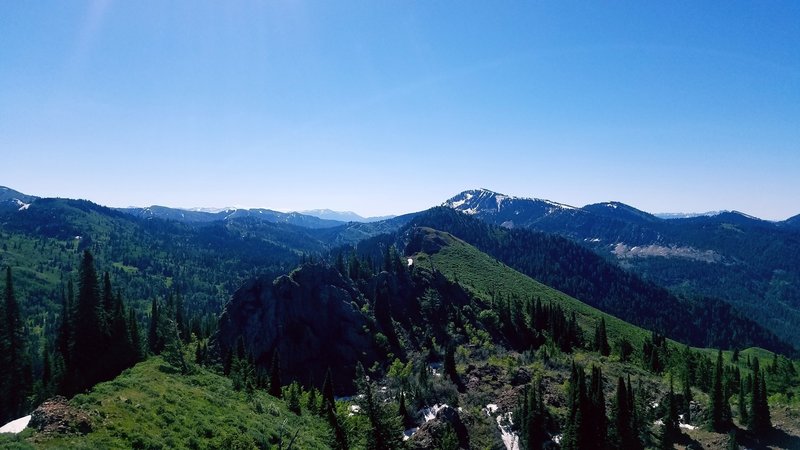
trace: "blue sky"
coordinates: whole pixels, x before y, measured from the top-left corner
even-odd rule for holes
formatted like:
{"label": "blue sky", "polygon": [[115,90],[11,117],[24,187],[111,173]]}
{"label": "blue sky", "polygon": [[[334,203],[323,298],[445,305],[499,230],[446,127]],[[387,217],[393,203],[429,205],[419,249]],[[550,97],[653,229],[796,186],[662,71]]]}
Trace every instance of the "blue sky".
{"label": "blue sky", "polygon": [[105,205],[258,206],[280,209],[332,208],[374,215],[425,209],[467,188],[485,187],[512,195],[546,198],[576,206],[614,199],[651,212],[735,209],[769,219],[784,219],[800,211],[800,2],[431,2],[427,1],[133,2],[0,2],[0,184],[34,195],[87,198]]}

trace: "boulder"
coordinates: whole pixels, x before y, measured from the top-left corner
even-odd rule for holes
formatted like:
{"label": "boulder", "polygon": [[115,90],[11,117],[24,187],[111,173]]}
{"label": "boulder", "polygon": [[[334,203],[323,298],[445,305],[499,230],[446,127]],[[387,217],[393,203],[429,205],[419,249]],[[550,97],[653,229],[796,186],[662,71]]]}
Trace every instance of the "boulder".
{"label": "boulder", "polygon": [[71,406],[65,397],[60,396],[56,396],[42,403],[31,415],[31,419],[28,426],[44,433],[59,434],[86,434],[92,430],[91,418],[84,412]]}

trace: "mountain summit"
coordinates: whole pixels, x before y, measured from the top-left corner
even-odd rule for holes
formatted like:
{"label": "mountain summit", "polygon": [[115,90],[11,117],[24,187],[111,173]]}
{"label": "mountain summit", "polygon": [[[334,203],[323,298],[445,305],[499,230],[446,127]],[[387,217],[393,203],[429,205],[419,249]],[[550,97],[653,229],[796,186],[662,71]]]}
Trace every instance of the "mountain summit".
{"label": "mountain summit", "polygon": [[473,216],[510,228],[517,227],[527,227],[547,216],[572,216],[582,213],[578,208],[544,199],[516,197],[502,194],[486,189],[477,189],[462,192],[446,201],[442,205]]}

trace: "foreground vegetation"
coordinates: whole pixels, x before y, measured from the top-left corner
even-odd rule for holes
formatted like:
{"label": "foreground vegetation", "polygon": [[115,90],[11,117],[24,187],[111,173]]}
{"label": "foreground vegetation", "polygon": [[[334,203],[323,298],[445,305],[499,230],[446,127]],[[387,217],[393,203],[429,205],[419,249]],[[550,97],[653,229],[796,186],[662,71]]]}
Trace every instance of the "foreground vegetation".
{"label": "foreground vegetation", "polygon": [[230,449],[274,448],[286,448],[294,438],[294,448],[309,449],[326,447],[328,429],[323,420],[312,414],[296,414],[288,409],[286,403],[261,391],[247,392],[234,390],[230,379],[196,366],[190,374],[183,374],[159,357],[153,357],[127,370],[113,380],[98,384],[89,393],[76,395],[69,404],[89,414],[92,421],[92,431],[88,434],[62,435],[25,432],[19,439],[6,438],[4,445],[9,445],[17,439],[20,448],[126,449],[131,448],[162,449]]}

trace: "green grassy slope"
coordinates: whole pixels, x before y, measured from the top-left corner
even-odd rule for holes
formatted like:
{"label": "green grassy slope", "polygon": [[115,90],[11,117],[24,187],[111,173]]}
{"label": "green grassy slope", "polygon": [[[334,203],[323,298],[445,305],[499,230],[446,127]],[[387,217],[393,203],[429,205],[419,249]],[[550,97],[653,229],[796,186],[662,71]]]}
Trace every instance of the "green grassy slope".
{"label": "green grassy slope", "polygon": [[650,333],[642,328],[630,324],[603,312],[561,292],[547,286],[509,267],[472,246],[448,233],[427,229],[431,239],[436,239],[447,243],[431,254],[421,253],[412,256],[417,267],[429,270],[432,262],[434,268],[442,273],[449,279],[459,283],[474,295],[489,303],[492,295],[512,295],[521,298],[539,297],[542,301],[560,305],[568,313],[574,312],[585,336],[591,337],[595,326],[601,317],[605,318],[610,341],[615,341],[624,337],[631,341],[638,348]]}
{"label": "green grassy slope", "polygon": [[282,434],[284,448],[299,429],[293,449],[311,449],[326,448],[328,426],[321,418],[305,411],[299,416],[289,411],[284,402],[259,391],[248,396],[245,392],[233,391],[230,379],[202,369],[191,375],[178,375],[158,357],[143,362],[128,370],[114,380],[97,385],[91,392],[73,397],[71,404],[89,413],[93,420],[93,431],[84,436],[50,436],[34,433],[24,440],[34,448],[109,449],[119,448],[178,449],[252,448],[256,445],[277,445]]}

